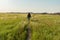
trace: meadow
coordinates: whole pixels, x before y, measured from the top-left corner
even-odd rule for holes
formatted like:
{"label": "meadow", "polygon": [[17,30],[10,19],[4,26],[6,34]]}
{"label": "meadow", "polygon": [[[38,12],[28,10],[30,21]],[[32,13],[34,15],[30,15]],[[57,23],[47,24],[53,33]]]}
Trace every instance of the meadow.
{"label": "meadow", "polygon": [[[45,15],[41,14],[31,14],[32,17],[31,18],[30,22],[31,34],[31,38],[29,39],[34,40],[60,40],[60,15],[55,15],[43,14]],[[12,14],[6,14],[8,13],[2,14],[1,12],[0,17],[0,40],[26,40],[26,33],[27,35],[26,28],[27,23],[28,25],[27,14],[14,14],[10,13]]]}

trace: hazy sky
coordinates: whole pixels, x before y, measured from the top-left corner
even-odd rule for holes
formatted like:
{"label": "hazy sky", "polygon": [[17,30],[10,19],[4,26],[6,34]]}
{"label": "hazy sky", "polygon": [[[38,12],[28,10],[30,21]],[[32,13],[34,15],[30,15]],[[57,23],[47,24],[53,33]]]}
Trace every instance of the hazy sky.
{"label": "hazy sky", "polygon": [[19,12],[60,12],[60,0],[0,0],[0,12],[8,12],[12,11]]}

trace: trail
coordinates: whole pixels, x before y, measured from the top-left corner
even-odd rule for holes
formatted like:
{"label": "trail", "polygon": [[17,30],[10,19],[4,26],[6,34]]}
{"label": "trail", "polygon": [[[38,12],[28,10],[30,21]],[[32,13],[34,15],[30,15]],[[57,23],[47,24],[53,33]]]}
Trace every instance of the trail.
{"label": "trail", "polygon": [[26,33],[27,31],[26,35],[26,39],[24,40],[31,40],[31,30],[30,25],[30,21],[28,21],[28,23],[26,27]]}
{"label": "trail", "polygon": [[27,25],[26,23],[24,27],[19,34],[22,34],[25,30],[26,32],[25,40],[31,40],[31,29],[30,25],[30,21],[29,19]]}

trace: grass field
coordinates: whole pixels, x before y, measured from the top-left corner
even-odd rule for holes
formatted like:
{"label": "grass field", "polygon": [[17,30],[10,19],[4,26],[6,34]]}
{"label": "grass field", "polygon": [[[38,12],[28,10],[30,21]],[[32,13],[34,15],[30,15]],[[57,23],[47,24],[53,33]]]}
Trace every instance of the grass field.
{"label": "grass field", "polygon": [[[44,14],[46,15],[40,14],[32,14],[31,20],[30,20],[31,34],[31,38],[29,39],[34,40],[60,40],[60,15],[52,15]],[[26,30],[25,26],[26,26],[28,22],[27,18],[27,14],[0,14],[0,40],[26,40],[26,31],[25,28]]]}

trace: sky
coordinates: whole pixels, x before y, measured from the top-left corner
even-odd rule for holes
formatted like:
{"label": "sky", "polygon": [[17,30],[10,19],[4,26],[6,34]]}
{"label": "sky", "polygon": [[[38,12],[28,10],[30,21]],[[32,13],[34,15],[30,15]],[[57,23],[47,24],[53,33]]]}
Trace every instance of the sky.
{"label": "sky", "polygon": [[0,0],[0,12],[60,12],[60,0]]}

